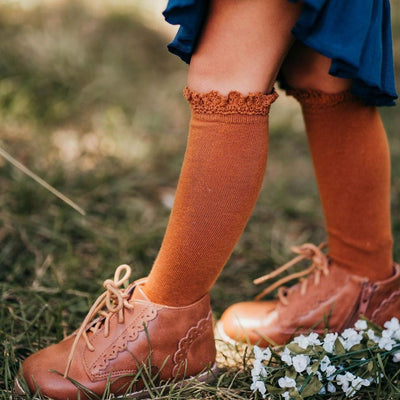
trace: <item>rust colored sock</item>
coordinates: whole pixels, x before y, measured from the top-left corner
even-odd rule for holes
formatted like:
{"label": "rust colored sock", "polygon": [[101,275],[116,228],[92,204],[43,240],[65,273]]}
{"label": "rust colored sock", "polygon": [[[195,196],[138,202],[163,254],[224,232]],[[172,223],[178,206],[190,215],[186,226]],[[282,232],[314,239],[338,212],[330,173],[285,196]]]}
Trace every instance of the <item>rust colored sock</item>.
{"label": "rust colored sock", "polygon": [[161,304],[177,306],[188,305],[202,297],[212,286],[228,259],[246,224],[255,204],[262,184],[266,166],[268,142],[268,114],[270,106],[277,96],[275,92],[269,95],[258,93],[244,96],[237,92],[232,92],[225,97],[216,92],[200,94],[185,88],[185,96],[191,105],[192,113],[188,142],[171,216],[163,242],[146,284],[145,291],[151,300]]}
{"label": "rust colored sock", "polygon": [[382,280],[392,275],[392,240],[390,216],[390,158],[386,134],[379,113],[375,107],[367,106],[348,91],[335,94],[331,94],[310,90],[292,90],[287,93],[294,96],[301,104],[324,213],[328,236],[329,253],[332,260],[356,274],[367,277],[373,281]]}

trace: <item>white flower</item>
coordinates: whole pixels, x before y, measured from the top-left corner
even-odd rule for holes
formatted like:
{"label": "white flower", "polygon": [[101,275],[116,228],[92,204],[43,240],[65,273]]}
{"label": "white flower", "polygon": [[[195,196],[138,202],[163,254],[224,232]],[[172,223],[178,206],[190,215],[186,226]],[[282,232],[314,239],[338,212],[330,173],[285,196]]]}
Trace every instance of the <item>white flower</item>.
{"label": "white flower", "polygon": [[394,331],[392,335],[392,338],[398,341],[400,341],[400,330],[396,330],[398,331]]}
{"label": "white flower", "polygon": [[398,340],[400,340],[400,324],[398,319],[394,317],[389,321],[385,322],[384,327],[387,329],[382,332],[382,336],[385,333],[393,339]]}
{"label": "white flower", "polygon": [[306,369],[310,362],[310,358],[309,356],[300,354],[301,355],[297,355],[292,358],[293,366],[296,371],[296,372],[300,373],[304,371]]}
{"label": "white flower", "polygon": [[346,395],[347,396],[351,397],[363,386],[369,386],[370,384],[369,380],[360,378],[349,372],[346,372],[345,375],[338,375],[336,378],[337,383],[341,386],[343,391]]}
{"label": "white flower", "polygon": [[325,336],[324,340],[323,347],[326,352],[330,353],[334,353],[334,345],[336,340],[338,336],[338,333],[329,333]]}
{"label": "white flower", "polygon": [[360,377],[356,377],[352,382],[352,386],[356,391],[360,390],[362,386],[368,386],[370,385],[370,381],[368,379],[364,379]]}
{"label": "white flower", "polygon": [[358,335],[358,333],[355,329],[351,328],[348,328],[343,331],[341,336],[346,339],[350,337],[353,337]]}
{"label": "white flower", "polygon": [[[383,372],[370,373],[367,380],[350,372],[346,371],[348,365],[335,365],[332,357],[335,353],[335,347],[336,339],[340,341],[346,351],[350,351],[355,346],[368,339],[369,343],[374,342],[374,346],[370,351],[376,351],[375,343],[379,349],[389,352],[384,355],[391,355],[394,363],[400,363],[400,323],[398,317],[384,323],[384,329],[380,332],[369,329],[367,321],[361,319],[356,322],[353,328],[345,329],[341,335],[337,333],[328,333],[320,340],[317,333],[313,332],[307,335],[299,335],[291,341],[303,349],[309,348],[312,353],[319,349],[313,346],[322,346],[326,353],[322,359],[318,360],[318,355],[298,354],[303,351],[291,352],[288,347],[284,348],[280,355],[281,361],[278,371],[278,377],[274,373],[275,365],[264,366],[264,361],[269,361],[273,357],[270,348],[264,349],[254,345],[254,354],[255,358],[253,368],[251,372],[253,382],[250,388],[255,392],[259,392],[265,400],[268,391],[264,382],[269,376],[274,380],[276,386],[282,388],[281,398],[288,400],[294,395],[298,396],[297,390],[301,389],[296,380],[287,376],[277,378],[282,374],[281,370],[291,365],[299,375],[300,380],[304,380],[307,372],[309,380],[313,374],[319,381],[324,383],[319,392],[320,395],[326,395],[330,393],[343,392],[346,397],[353,397],[364,387],[369,386],[373,383],[379,383],[383,376]],[[368,359],[359,359],[360,365],[367,363]]]}
{"label": "white flower", "polygon": [[361,320],[361,319],[357,321],[354,326],[357,330],[362,331],[367,330],[368,326],[367,327],[367,322],[365,320]]}
{"label": "white flower", "polygon": [[345,375],[337,375],[336,378],[337,383],[343,387],[343,391],[344,390],[349,386],[349,380],[347,376]]}
{"label": "white flower", "polygon": [[289,349],[286,346],[284,350],[281,354],[281,360],[287,364],[289,366],[293,365],[292,364],[292,357],[289,355],[291,354]]}
{"label": "white flower", "polygon": [[250,388],[252,390],[255,392],[258,390],[265,399],[266,389],[264,382],[260,381],[256,381],[255,383],[254,381]]}
{"label": "white flower", "polygon": [[270,348],[267,348],[263,350],[259,347],[256,344],[253,349],[256,360],[265,361],[263,360],[268,361],[271,359],[272,355]]}
{"label": "white flower", "polygon": [[325,355],[322,359],[320,363],[320,368],[322,372],[325,372],[327,368],[331,363],[331,362],[328,356]]}
{"label": "white flower", "polygon": [[314,332],[313,332],[309,334],[308,338],[310,342],[310,344],[317,345],[321,345],[321,342],[320,342],[318,334]]}
{"label": "white flower", "polygon": [[363,337],[361,333],[358,332],[352,328],[349,328],[344,330],[342,334],[339,338],[341,341],[346,350],[350,350],[354,345],[359,344],[360,344]]}
{"label": "white flower", "polygon": [[383,330],[381,334],[382,337],[388,338],[392,338],[392,335],[393,331],[388,329],[389,330]]}
{"label": "white flower", "polygon": [[384,324],[384,328],[389,329],[387,330],[395,331],[400,330],[400,323],[398,319],[394,317],[389,321],[386,321]]}
{"label": "white flower", "polygon": [[278,381],[278,385],[282,388],[289,388],[296,387],[296,381],[292,378],[288,377],[284,376],[286,377],[281,377]]}
{"label": "white flower", "polygon": [[297,343],[301,348],[306,349],[308,346],[313,345],[321,345],[321,343],[319,339],[318,338],[318,334],[314,332],[313,332],[308,335],[309,336],[301,335],[298,336],[293,339],[292,343]]}
{"label": "white flower", "polygon": [[327,388],[328,392],[333,393],[337,392],[336,391],[336,388],[333,383],[329,382],[328,383]]}
{"label": "white flower", "polygon": [[388,351],[391,351],[393,347],[396,343],[394,340],[389,337],[383,337],[379,339],[378,346],[380,349],[384,349]]}
{"label": "white flower", "polygon": [[333,365],[329,365],[326,370],[326,376],[329,377],[334,374],[337,370],[337,368]]}
{"label": "white flower", "polygon": [[350,395],[350,398],[354,393],[355,395],[355,390],[352,388],[351,383],[355,378],[355,377],[352,373],[348,372],[347,371],[345,375],[337,375],[336,380],[337,384],[341,386],[342,386],[342,390],[347,395],[345,396]]}
{"label": "white flower", "polygon": [[378,342],[380,338],[375,333],[372,329],[368,329],[366,333],[367,333],[368,338],[376,343],[378,343]]}
{"label": "white flower", "polygon": [[301,348],[306,349],[308,347],[309,343],[308,339],[307,337],[303,335],[298,335],[300,336],[295,337],[293,341],[293,342],[298,344]]}
{"label": "white flower", "polygon": [[253,368],[251,372],[253,378],[253,382],[257,380],[261,377],[265,377],[267,376],[267,372],[265,368],[260,360],[255,360],[253,366]]}
{"label": "white flower", "polygon": [[323,385],[322,387],[318,393],[318,394],[322,395],[326,394],[326,389]]}

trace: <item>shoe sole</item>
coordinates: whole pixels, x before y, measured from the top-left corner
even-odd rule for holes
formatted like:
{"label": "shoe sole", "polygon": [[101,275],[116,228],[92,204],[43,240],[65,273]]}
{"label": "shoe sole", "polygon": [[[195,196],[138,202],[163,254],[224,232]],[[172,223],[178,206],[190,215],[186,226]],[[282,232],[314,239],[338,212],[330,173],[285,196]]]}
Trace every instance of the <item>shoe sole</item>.
{"label": "shoe sole", "polygon": [[[216,362],[208,370],[203,372],[196,376],[191,377],[184,379],[181,381],[159,386],[153,388],[154,391],[156,391],[174,386],[175,387],[183,388],[190,385],[198,383],[211,383],[215,380],[219,373],[219,369]],[[126,398],[140,399],[149,398],[155,398],[153,397],[148,397],[150,393],[147,389],[142,389],[142,390],[123,395],[115,396],[112,395],[111,398],[119,399]],[[21,396],[28,396],[17,378],[15,378],[14,385],[15,383],[14,391],[16,395]],[[34,400],[48,399],[51,400],[51,398],[44,396],[40,397],[42,398],[36,397],[31,398]]]}
{"label": "shoe sole", "polygon": [[[231,346],[236,346],[234,347],[243,346],[247,346],[252,347],[256,345],[261,348],[277,348],[282,347],[285,343],[280,344],[273,341],[272,339],[262,335],[256,331],[255,331],[259,336],[258,342],[253,342],[248,338],[244,338],[241,340],[236,340],[229,336],[224,330],[223,326],[222,321],[218,321],[215,326],[214,333],[215,337],[221,340],[227,344]],[[267,342],[267,345],[261,343],[263,342]]]}
{"label": "shoe sole", "polygon": [[[153,389],[156,391],[173,386],[178,388],[184,388],[193,384],[200,383],[212,383],[215,379],[219,373],[219,368],[215,362],[212,367],[206,371],[196,376],[191,377],[175,383],[164,385],[158,386]],[[143,390],[131,393],[126,395],[116,396],[115,399],[122,398],[127,398],[142,399],[146,398],[150,399],[155,397],[146,397],[150,394],[147,389],[143,389]],[[168,394],[164,397],[168,398]]]}

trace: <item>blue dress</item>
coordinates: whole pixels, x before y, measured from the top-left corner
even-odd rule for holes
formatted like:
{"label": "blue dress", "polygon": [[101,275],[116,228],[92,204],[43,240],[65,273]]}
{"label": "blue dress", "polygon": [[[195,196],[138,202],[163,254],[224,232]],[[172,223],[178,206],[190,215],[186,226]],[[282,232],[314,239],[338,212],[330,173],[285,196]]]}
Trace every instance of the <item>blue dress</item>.
{"label": "blue dress", "polygon": [[[394,101],[397,97],[395,86],[391,30],[390,9],[389,0],[303,0],[304,4],[302,13],[293,29],[293,33],[297,39],[322,54],[332,59],[330,74],[339,77],[353,79],[353,85],[351,91],[356,95],[364,99],[367,104],[382,106],[395,105]],[[186,62],[189,63],[206,18],[209,6],[209,0],[169,0],[164,16],[169,23],[180,25],[178,32],[173,41],[168,45],[168,49]],[[288,0],[294,2],[298,0]]]}

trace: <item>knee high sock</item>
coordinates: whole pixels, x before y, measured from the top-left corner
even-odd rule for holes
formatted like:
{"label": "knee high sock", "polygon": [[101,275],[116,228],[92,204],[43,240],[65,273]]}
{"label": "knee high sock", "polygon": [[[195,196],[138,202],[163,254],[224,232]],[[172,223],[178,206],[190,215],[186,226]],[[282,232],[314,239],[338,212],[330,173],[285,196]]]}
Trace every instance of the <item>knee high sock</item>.
{"label": "knee high sock", "polygon": [[162,245],[144,288],[145,292],[152,301],[162,304],[174,306],[188,305],[202,297],[214,283],[230,255],[246,224],[255,204],[262,184],[266,166],[268,142],[268,114],[270,106],[277,96],[275,92],[269,95],[259,93],[244,96],[237,92],[232,92],[225,97],[216,92],[201,94],[185,89],[185,96],[191,105],[192,113],[188,142],[174,203],[167,229]]}
{"label": "knee high sock", "polygon": [[347,91],[335,94],[331,94],[310,90],[293,90],[288,93],[293,95],[301,104],[324,213],[327,231],[330,258],[339,265],[358,275],[367,277],[374,282],[392,276],[392,240],[390,216],[390,158],[386,134],[379,114],[376,107],[367,106]]}

